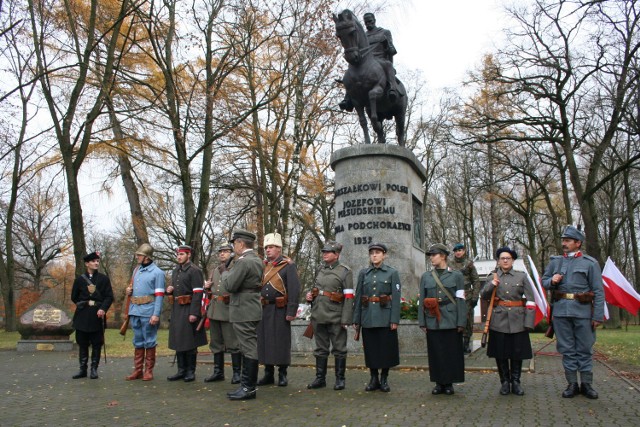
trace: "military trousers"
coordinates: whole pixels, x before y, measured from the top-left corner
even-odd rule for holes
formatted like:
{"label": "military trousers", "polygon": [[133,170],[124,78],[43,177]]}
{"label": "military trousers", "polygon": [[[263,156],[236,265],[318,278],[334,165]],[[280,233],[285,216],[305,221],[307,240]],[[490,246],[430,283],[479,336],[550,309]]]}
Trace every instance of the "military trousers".
{"label": "military trousers", "polygon": [[226,321],[222,321],[209,319],[210,341],[209,347],[214,354],[222,352],[236,353],[239,351],[238,342],[232,323]]}
{"label": "military trousers", "polygon": [[257,360],[258,358],[257,331],[260,321],[250,321],[246,322],[232,322],[234,332],[235,332],[238,342],[238,346],[240,351],[244,357]]}
{"label": "military trousers", "polygon": [[563,366],[566,371],[577,372],[588,372],[592,371],[593,362],[592,355],[592,349],[596,338],[595,331],[592,327],[592,320],[588,318],[562,317],[557,317],[553,316],[553,324],[557,342],[557,350],[562,356]]}
{"label": "military trousers", "polygon": [[136,316],[130,315],[130,324],[134,333],[133,344],[135,348],[154,348],[157,344],[157,336],[159,324],[153,325],[150,324],[150,317]]}
{"label": "military trousers", "polygon": [[331,323],[317,323],[312,319],[311,321],[314,329],[315,345],[314,356],[317,357],[328,358],[331,349],[331,353],[337,358],[346,358],[347,352],[347,331],[341,324]]}

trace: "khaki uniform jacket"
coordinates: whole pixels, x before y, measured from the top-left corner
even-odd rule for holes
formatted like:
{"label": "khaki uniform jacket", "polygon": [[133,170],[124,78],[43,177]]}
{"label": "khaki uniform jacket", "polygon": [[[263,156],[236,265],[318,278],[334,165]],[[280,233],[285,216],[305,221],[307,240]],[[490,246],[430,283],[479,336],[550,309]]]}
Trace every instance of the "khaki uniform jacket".
{"label": "khaki uniform jacket", "polygon": [[229,304],[227,304],[223,301],[218,301],[217,296],[231,295],[223,289],[222,280],[222,275],[226,270],[224,263],[214,269],[211,281],[211,300],[207,312],[207,316],[209,319],[229,322]]}
{"label": "khaki uniform jacket", "polygon": [[[428,329],[438,330],[453,329],[460,327],[465,327],[467,320],[467,311],[465,299],[461,298],[455,294],[459,291],[464,291],[464,279],[462,274],[458,271],[448,269],[443,271],[439,278],[442,283],[447,290],[453,297],[455,301],[451,302],[444,292],[440,288],[432,276],[431,270],[423,273],[420,283],[420,294],[418,315],[419,325]],[[440,307],[441,318],[438,323],[436,317],[431,315],[428,310],[425,312],[423,302],[425,298],[437,298],[442,300]]]}
{"label": "khaki uniform jacket", "polygon": [[[347,325],[352,323],[354,298],[345,299],[340,303],[331,301],[327,296],[318,295],[314,300],[311,310],[311,318],[316,322],[320,324],[340,324]],[[353,275],[350,268],[337,261],[331,265],[324,265],[316,275],[314,286],[321,291],[342,293],[346,290],[350,290],[350,295],[354,295],[353,284]]]}
{"label": "khaki uniform jacket", "polygon": [[[494,302],[492,315],[489,328],[494,331],[505,333],[517,333],[534,328],[535,312],[535,304],[533,290],[531,285],[524,272],[511,269],[509,272],[504,272],[499,268],[497,274],[500,282],[496,291],[496,298],[505,301],[522,301],[526,299],[527,307],[511,307],[501,306]],[[494,287],[492,281],[494,275],[490,275],[482,290],[481,295],[483,299],[490,300]]]}
{"label": "khaki uniform jacket", "polygon": [[454,256],[448,261],[448,266],[453,270],[459,271],[464,275],[465,297],[467,303],[477,301],[482,288],[477,271],[472,261],[465,257],[459,259]]}
{"label": "khaki uniform jacket", "polygon": [[222,273],[222,286],[225,291],[231,293],[229,308],[229,322],[256,322],[261,320],[262,316],[262,308],[260,300],[260,293],[263,268],[263,263],[256,253],[252,250],[248,250],[236,258],[230,270]]}
{"label": "khaki uniform jacket", "polygon": [[[353,324],[360,325],[365,328],[388,327],[393,323],[398,324],[400,320],[400,309],[401,289],[400,278],[397,270],[383,263],[378,268],[371,266],[360,271],[357,284],[354,307],[353,320]],[[392,300],[384,306],[377,302],[369,302],[365,308],[361,301],[361,297],[378,297],[382,295],[387,295],[391,296]]]}

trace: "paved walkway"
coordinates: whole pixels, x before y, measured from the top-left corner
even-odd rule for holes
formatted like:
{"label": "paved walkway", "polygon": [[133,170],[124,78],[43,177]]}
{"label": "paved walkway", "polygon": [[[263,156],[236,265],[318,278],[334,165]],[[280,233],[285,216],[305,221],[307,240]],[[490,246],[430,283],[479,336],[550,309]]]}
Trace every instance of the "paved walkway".
{"label": "paved walkway", "polygon": [[[224,395],[236,387],[230,384],[230,366],[226,368],[227,382],[205,384],[202,379],[212,371],[211,363],[199,363],[195,383],[167,382],[165,377],[176,372],[169,357],[158,358],[154,382],[124,381],[132,366],[132,358],[111,358],[100,367],[100,379],[71,380],[71,376],[78,370],[76,353],[42,352],[34,353],[0,352],[0,426],[245,426],[420,426],[434,423],[438,426],[622,426],[637,425],[640,415],[640,393],[637,388],[623,380],[601,363],[595,362],[595,385],[601,399],[591,401],[581,396],[563,400],[559,395],[566,386],[559,357],[547,354],[537,356],[522,379],[526,396],[499,396],[498,374],[492,370],[493,360],[486,357],[484,351],[478,350],[466,359],[468,369],[464,384],[456,384],[454,396],[432,396],[425,357],[401,358],[403,365],[391,372],[389,379],[392,391],[388,393],[363,391],[369,377],[366,370],[352,367],[363,365],[362,356],[348,359],[347,388],[339,392],[333,391],[333,373],[328,377],[329,388],[307,391],[306,384],[314,378],[311,356],[295,356],[289,375],[289,387],[261,387],[255,401],[229,402]],[[210,362],[210,355],[201,355],[200,360]]]}

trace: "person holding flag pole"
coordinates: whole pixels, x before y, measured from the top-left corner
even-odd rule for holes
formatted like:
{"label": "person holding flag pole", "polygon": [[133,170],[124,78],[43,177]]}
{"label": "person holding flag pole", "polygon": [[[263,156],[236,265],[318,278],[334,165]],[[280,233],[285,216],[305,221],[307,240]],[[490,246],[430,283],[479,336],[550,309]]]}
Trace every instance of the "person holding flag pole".
{"label": "person holding flag pole", "polygon": [[[585,236],[577,227],[566,226],[561,236],[563,256],[552,256],[542,278],[542,284],[545,289],[551,290],[553,309],[553,323],[557,341],[557,351],[562,354],[562,361],[568,386],[562,394],[562,398],[571,398],[580,393],[590,399],[598,399],[598,394],[592,387],[593,376],[592,369],[593,364],[592,349],[596,339],[595,328],[604,321],[604,295],[602,274],[597,260],[583,253],[581,249]],[[581,386],[578,386],[578,371],[580,375]]]}

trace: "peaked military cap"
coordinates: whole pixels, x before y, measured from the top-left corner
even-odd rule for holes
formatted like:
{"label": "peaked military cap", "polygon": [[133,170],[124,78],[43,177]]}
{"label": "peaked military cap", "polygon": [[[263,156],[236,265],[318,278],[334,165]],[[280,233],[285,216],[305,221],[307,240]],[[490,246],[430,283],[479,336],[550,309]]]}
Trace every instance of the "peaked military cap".
{"label": "peaked military cap", "polygon": [[230,242],[232,243],[238,238],[250,241],[255,241],[257,237],[254,233],[248,231],[243,229],[238,229],[233,232]]}
{"label": "peaked military cap", "polygon": [[447,257],[450,253],[448,249],[444,244],[438,243],[433,245],[432,245],[427,252],[427,255],[438,254],[443,254]]}
{"label": "peaked military cap", "polygon": [[340,253],[343,247],[341,244],[334,241],[327,241],[321,250],[323,252],[329,252]]}
{"label": "peaked military cap", "polygon": [[563,231],[561,238],[568,238],[576,240],[581,241],[581,242],[585,240],[585,236],[583,232],[574,226],[569,225],[568,224]]}
{"label": "peaked military cap", "polygon": [[382,251],[385,253],[387,252],[387,248],[384,244],[376,242],[377,243],[373,243],[368,246],[368,250],[370,251],[374,249],[377,249]]}

